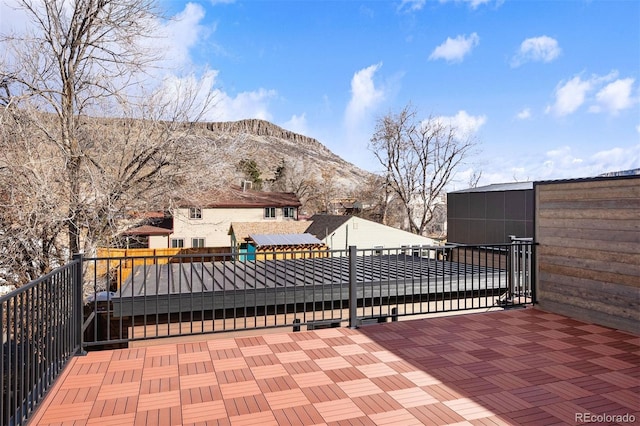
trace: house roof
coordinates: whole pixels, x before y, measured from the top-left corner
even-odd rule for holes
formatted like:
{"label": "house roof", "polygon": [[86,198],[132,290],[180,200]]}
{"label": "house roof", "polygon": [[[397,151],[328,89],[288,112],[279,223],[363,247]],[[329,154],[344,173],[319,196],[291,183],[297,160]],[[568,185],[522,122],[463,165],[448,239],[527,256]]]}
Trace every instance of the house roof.
{"label": "house roof", "polygon": [[292,246],[315,245],[323,245],[324,243],[309,233],[305,233],[301,234],[272,234],[268,235],[254,234],[249,235],[250,239],[255,243],[257,247],[268,246]]}
{"label": "house roof", "polygon": [[137,236],[146,235],[167,235],[171,234],[174,230],[165,228],[149,225],[142,225],[125,231],[121,234],[126,235],[139,235]]}
{"label": "house roof", "polygon": [[306,232],[311,234],[320,239],[324,239],[331,234],[342,225],[352,218],[354,216],[318,214],[311,217],[312,224],[306,229]]}
{"label": "house roof", "polygon": [[192,196],[179,201],[178,206],[183,207],[222,208],[251,208],[274,207],[299,207],[302,205],[299,199],[294,193],[278,192],[263,192],[248,190],[244,190],[238,187],[231,187],[224,190],[211,191],[206,193]]}
{"label": "house roof", "polygon": [[250,234],[269,235],[300,234],[304,233],[309,226],[310,222],[306,221],[266,221],[264,222],[232,222],[228,234],[229,235],[235,234],[235,240],[241,242],[248,238]]}

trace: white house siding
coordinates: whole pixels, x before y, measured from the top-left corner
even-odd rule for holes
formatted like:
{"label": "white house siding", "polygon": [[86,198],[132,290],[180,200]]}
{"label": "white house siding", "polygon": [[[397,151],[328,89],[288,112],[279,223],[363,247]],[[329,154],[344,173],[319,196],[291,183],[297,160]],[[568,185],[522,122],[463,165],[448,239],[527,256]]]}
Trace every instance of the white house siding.
{"label": "white house siding", "polygon": [[335,230],[335,232],[329,235],[323,240],[330,248],[335,250],[344,249],[351,245],[355,245],[359,249],[370,249],[378,247],[389,248],[399,248],[403,246],[433,246],[438,245],[434,240],[391,227],[374,222],[359,218],[353,217]]}
{"label": "white house siding", "polygon": [[189,219],[189,208],[184,208],[176,209],[173,214],[173,233],[170,238],[173,239],[183,239],[185,248],[192,248],[192,238],[205,238],[205,247],[229,247],[231,243],[230,237],[228,233],[232,222],[252,222],[273,221],[294,220],[283,217],[283,211],[282,207],[276,207],[276,219],[264,219],[264,207],[248,208],[202,208],[202,219]]}
{"label": "white house siding", "polygon": [[148,247],[151,249],[155,249],[168,248],[169,246],[169,239],[170,238],[165,235],[152,235],[148,237]]}

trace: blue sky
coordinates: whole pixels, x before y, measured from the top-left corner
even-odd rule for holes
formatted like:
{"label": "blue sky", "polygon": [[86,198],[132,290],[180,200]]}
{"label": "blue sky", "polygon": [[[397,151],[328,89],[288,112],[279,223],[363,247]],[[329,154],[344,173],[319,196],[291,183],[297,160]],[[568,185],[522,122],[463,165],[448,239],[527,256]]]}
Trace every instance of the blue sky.
{"label": "blue sky", "polygon": [[175,20],[161,24],[168,43],[167,79],[193,79],[205,82],[217,91],[218,103],[207,118],[216,121],[260,118],[315,138],[349,162],[371,171],[382,170],[367,147],[377,118],[411,103],[423,117],[444,117],[478,139],[478,153],[459,171],[456,187],[465,187],[471,170],[483,170],[481,184],[539,179],[553,179],[591,176],[607,171],[640,168],[640,1],[417,0],[413,1],[192,1],[165,0],[160,3]]}

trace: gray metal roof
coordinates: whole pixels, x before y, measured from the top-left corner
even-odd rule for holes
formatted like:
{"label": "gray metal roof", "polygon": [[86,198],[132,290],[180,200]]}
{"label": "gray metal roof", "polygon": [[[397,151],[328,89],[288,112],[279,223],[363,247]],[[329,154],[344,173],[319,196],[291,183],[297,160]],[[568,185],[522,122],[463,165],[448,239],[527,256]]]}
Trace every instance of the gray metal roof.
{"label": "gray metal roof", "polygon": [[333,215],[323,214],[316,214],[310,218],[311,223],[306,232],[316,236],[318,238],[323,239],[330,235],[343,224],[354,216]]}
{"label": "gray metal roof", "polygon": [[[114,306],[114,317],[160,313],[267,306],[295,303],[315,303],[322,301],[347,300],[349,290],[350,266],[348,257],[328,257],[320,258],[272,260],[260,262],[238,262],[234,260],[209,262],[161,264],[151,267],[137,266],[118,292],[112,298]],[[359,297],[371,297],[438,294],[477,291],[505,291],[507,283],[506,271],[459,263],[403,255],[357,256],[355,271]]]}
{"label": "gray metal roof", "polygon": [[448,192],[453,194],[458,193],[483,192],[513,191],[518,190],[529,190],[533,189],[533,181],[526,182],[517,182],[507,183],[493,184],[485,186],[465,189],[456,191]]}
{"label": "gray metal roof", "polygon": [[257,247],[266,246],[288,246],[311,245],[319,245],[324,243],[309,233],[305,233],[303,234],[271,234],[267,235],[263,234],[249,234],[249,236],[255,243]]}

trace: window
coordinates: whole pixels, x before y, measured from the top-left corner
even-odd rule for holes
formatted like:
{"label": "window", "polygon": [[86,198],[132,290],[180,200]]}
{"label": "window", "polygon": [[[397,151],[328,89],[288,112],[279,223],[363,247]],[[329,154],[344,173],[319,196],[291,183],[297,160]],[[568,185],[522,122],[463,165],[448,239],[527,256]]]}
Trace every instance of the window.
{"label": "window", "polygon": [[284,207],[283,210],[283,217],[286,218],[295,219],[295,215],[296,209],[293,207]]}
{"label": "window", "polygon": [[178,239],[171,239],[171,248],[183,248],[184,246],[184,239],[180,239],[182,238]]}
{"label": "window", "polygon": [[192,238],[192,244],[191,244],[193,248],[205,247],[205,239],[203,238]]}
{"label": "window", "polygon": [[264,217],[267,218],[276,218],[276,208],[274,207],[266,207],[264,210]]}
{"label": "window", "polygon": [[193,208],[189,208],[189,218],[192,219],[202,219],[202,212],[201,208],[197,208],[191,207]]}

